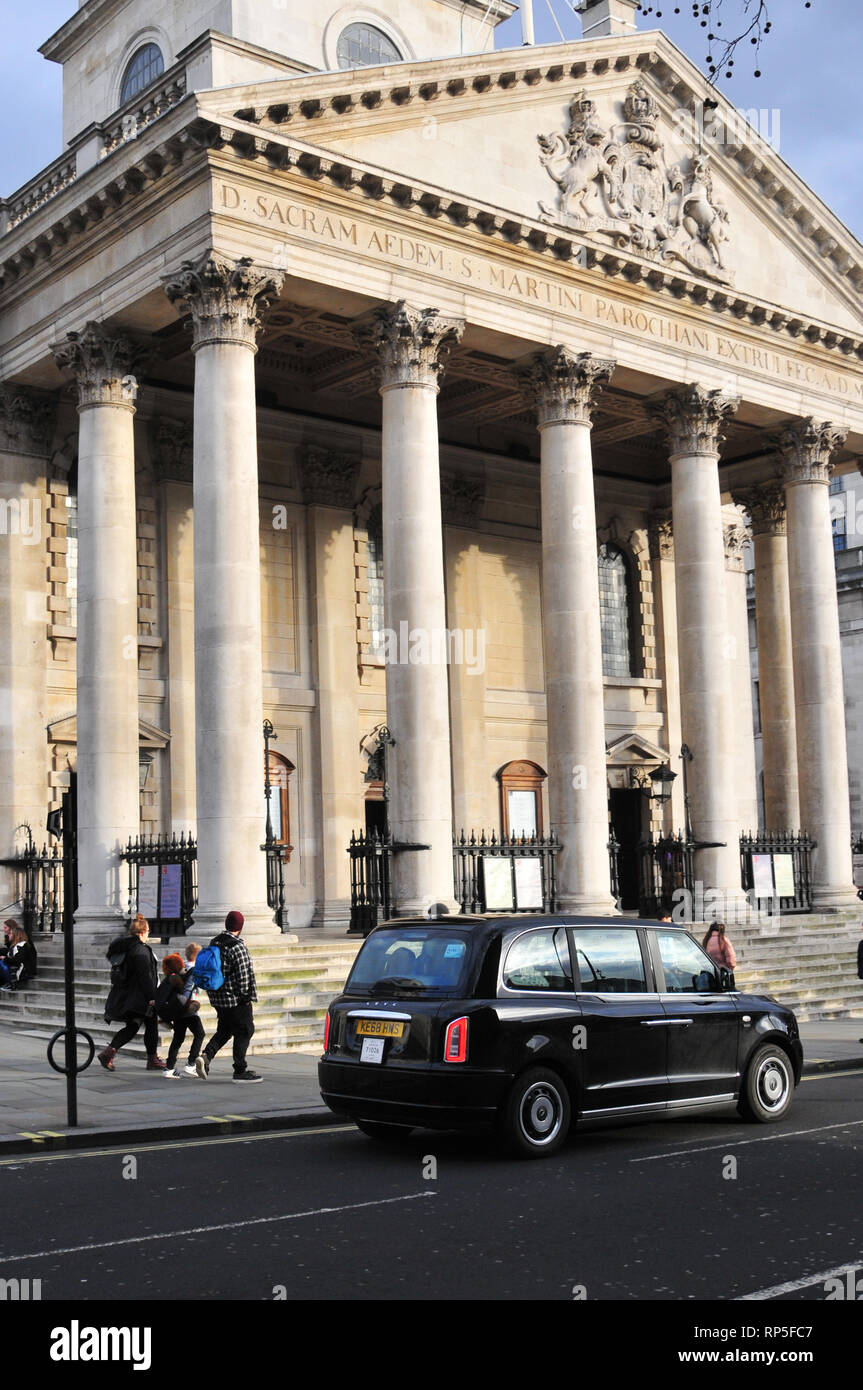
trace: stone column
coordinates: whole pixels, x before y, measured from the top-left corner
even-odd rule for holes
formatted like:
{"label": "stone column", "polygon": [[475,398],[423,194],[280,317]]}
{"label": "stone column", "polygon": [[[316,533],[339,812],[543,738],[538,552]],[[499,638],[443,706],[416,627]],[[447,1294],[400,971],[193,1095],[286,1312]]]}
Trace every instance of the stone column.
{"label": "stone column", "polygon": [[785,497],[782,483],[771,482],[747,490],[736,499],[748,509],[752,525],[754,552],[755,606],[762,740],[762,753],[766,831],[798,829],[800,825],[792,643]]}
{"label": "stone column", "polygon": [[257,432],[254,361],[263,314],[278,294],[283,276],[255,268],[247,258],[235,262],[213,252],[196,262],[185,262],[178,273],[165,280],[166,295],[192,313],[195,361],[193,497],[194,513],[196,757],[199,904],[193,929],[198,936],[220,929],[229,910],[238,908],[246,916],[246,937],[278,935],[266,897],[264,770]]}
{"label": "stone column", "polygon": [[351,891],[350,861],[347,850],[352,830],[363,825],[364,808],[357,712],[358,678],[353,508],[360,461],[309,445],[301,456],[303,496],[307,506],[311,617],[315,638],[318,755],[315,782],[321,791],[316,800],[318,823],[315,836],[318,847],[314,926],[349,926]]}
{"label": "stone column", "polygon": [[486,633],[482,610],[482,591],[479,544],[464,529],[476,529],[483,496],[483,485],[475,479],[444,475],[442,493],[448,627],[460,635],[462,660],[451,665],[449,682],[453,772],[453,805],[455,833],[478,831],[489,823],[488,807],[497,790],[489,761],[486,733]]}
{"label": "stone column", "polygon": [[592,401],[611,376],[616,364],[558,346],[536,356],[523,373],[535,396],[541,441],[542,610],[546,682],[550,826],[564,845],[558,860],[558,888],[561,912],[610,914],[615,908],[610,890],[608,793],[596,523],[590,432]]}
{"label": "stone column", "polygon": [[137,382],[132,372],[141,353],[130,339],[90,322],[81,333],[72,333],[53,349],[58,364],[75,372],[79,399],[78,514],[77,734],[78,908],[75,917],[77,937],[115,932],[128,907],[128,872],[118,855],[139,832],[138,619],[134,420]]}
{"label": "stone column", "polygon": [[[54,404],[51,398],[12,384],[0,386],[0,769],[0,858],[25,845],[24,837],[15,835],[16,826],[29,822],[39,847],[46,838],[45,821],[48,798],[48,760],[46,696],[46,644],[48,616],[45,536],[49,521],[46,505],[46,464],[54,418]],[[12,902],[14,873],[0,867],[0,903]]]}
{"label": "stone column", "polygon": [[395,860],[395,896],[400,916],[426,912],[438,902],[455,911],[452,856],[452,788],[437,406],[439,383],[451,346],[461,338],[464,323],[443,317],[432,309],[418,310],[401,303],[378,310],[369,322],[358,326],[358,338],[376,349],[380,369],[382,404],[382,498],[385,581],[387,723],[396,742],[389,755],[390,823],[395,841],[431,847],[397,853]]}
{"label": "stone column", "polygon": [[738,514],[727,511],[724,528],[728,643],[728,658],[730,669],[732,693],[732,725],[734,756],[734,782],[736,790],[737,819],[742,830],[754,833],[758,828],[758,803],[749,636],[749,628],[744,549],[746,529]]}
{"label": "stone column", "polygon": [[668,749],[670,769],[676,773],[676,780],[672,783],[671,796],[662,809],[661,816],[663,833],[678,833],[684,824],[684,792],[680,751],[682,740],[678,654],[676,595],[673,536],[670,510],[663,510],[653,515],[649,527],[649,542],[654,571],[654,590],[656,609],[656,640],[661,659],[665,721],[665,736],[660,742]]}
{"label": "stone column", "polygon": [[195,742],[194,538],[192,483],[193,430],[190,423],[162,418],[154,428],[154,473],[161,486],[161,501],[164,511],[167,620],[168,693],[167,726],[171,732],[168,773],[168,792],[171,831],[193,835],[196,829]]}
{"label": "stone column", "polygon": [[812,417],[791,424],[780,436],[787,509],[787,537],[801,826],[818,841],[813,860],[813,904],[814,908],[857,908],[850,843],[850,813],[844,700],[836,578],[828,494],[832,453],[844,443],[845,432],[828,423],[817,423]]}
{"label": "stone column", "polygon": [[729,904],[740,900],[741,884],[736,789],[734,779],[732,689],[725,591],[725,555],[718,466],[721,425],[736,408],[736,400],[694,384],[668,393],[656,410],[669,432],[671,472],[682,735],[693,756],[688,768],[692,826],[696,841],[717,843],[717,847],[702,849],[696,857],[696,876],[706,890],[721,891]]}

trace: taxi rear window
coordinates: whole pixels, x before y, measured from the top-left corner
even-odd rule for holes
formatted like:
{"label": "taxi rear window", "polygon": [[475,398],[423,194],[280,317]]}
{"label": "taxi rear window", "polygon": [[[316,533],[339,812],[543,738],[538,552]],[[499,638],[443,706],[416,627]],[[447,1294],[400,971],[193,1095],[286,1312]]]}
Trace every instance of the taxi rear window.
{"label": "taxi rear window", "polygon": [[364,943],[347,983],[345,993],[415,993],[457,992],[464,986],[470,952],[469,939],[466,933],[421,927],[403,928],[387,928],[375,931]]}

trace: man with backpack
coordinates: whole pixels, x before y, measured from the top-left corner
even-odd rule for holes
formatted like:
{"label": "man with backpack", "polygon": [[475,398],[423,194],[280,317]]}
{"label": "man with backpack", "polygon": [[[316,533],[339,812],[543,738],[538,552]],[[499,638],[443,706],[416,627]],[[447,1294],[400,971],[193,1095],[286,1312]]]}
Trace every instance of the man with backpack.
{"label": "man with backpack", "polygon": [[259,1082],[264,1078],[247,1067],[246,1052],[254,1032],[253,1005],[257,998],[254,969],[247,948],[240,938],[244,924],[244,917],[239,911],[233,910],[226,915],[225,929],[197,956],[194,969],[196,983],[205,988],[218,1019],[217,1030],[195,1062],[199,1079],[208,1079],[210,1065],[216,1054],[229,1039],[233,1039],[233,1081],[245,1084]]}

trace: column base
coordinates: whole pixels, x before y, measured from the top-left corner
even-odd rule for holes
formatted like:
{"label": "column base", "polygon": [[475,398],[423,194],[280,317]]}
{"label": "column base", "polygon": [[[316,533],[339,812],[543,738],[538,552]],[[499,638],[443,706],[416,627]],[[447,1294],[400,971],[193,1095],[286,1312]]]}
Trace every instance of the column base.
{"label": "column base", "polygon": [[[252,907],[240,909],[244,917],[244,926],[241,936],[247,943],[251,941],[295,943],[298,938],[292,933],[283,933],[274,922],[272,910],[265,906],[253,905]],[[186,937],[206,943],[225,929],[225,920],[229,909],[199,907],[196,911],[192,922],[186,933]]]}
{"label": "column base", "polygon": [[[398,907],[394,909],[393,916],[397,918],[420,917],[432,920],[442,916],[461,916],[461,907],[453,898],[435,897],[425,897],[420,899],[400,902]],[[431,908],[437,909],[430,913]]]}
{"label": "column base", "polygon": [[812,885],[812,912],[827,911],[850,911],[859,915],[863,907],[854,886]]}
{"label": "column base", "polygon": [[310,925],[311,929],[346,929],[350,926],[351,914],[351,908],[349,899],[337,899],[316,907]]}
{"label": "column base", "polygon": [[596,895],[582,894],[559,896],[557,911],[563,914],[577,916],[598,916],[609,917],[621,915],[615,899],[609,893]]}
{"label": "column base", "polygon": [[79,907],[74,914],[73,930],[75,943],[91,943],[108,942],[115,937],[126,934],[130,918],[119,909],[93,908]]}

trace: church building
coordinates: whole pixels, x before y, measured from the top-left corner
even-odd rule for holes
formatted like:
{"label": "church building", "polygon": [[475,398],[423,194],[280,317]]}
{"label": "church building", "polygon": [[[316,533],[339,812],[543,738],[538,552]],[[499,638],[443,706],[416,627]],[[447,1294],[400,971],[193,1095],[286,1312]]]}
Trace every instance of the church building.
{"label": "church building", "polygon": [[[727,917],[742,898],[740,836],[759,827],[744,544],[753,541],[763,830],[810,835],[812,909],[836,914],[855,906],[842,664],[829,490],[831,480],[855,473],[863,439],[863,247],[662,32],[635,29],[636,0],[583,0],[581,40],[495,50],[494,28],[518,9],[508,0],[305,0],[86,0],[40,51],[63,70],[63,154],[0,205],[0,855],[8,901],[15,895],[11,858],[75,784],[77,806],[77,929],[85,939],[112,933],[130,905],[124,850],[139,837],[195,837],[198,939],[239,907],[254,938],[278,934],[264,842],[278,847],[289,928],[349,925],[352,835],[391,833],[394,912],[454,910],[453,846],[460,836],[556,837],[556,906],[574,914],[637,908],[640,844],[649,836],[687,831],[699,883],[721,895]],[[667,799],[646,793],[666,768]]]}

